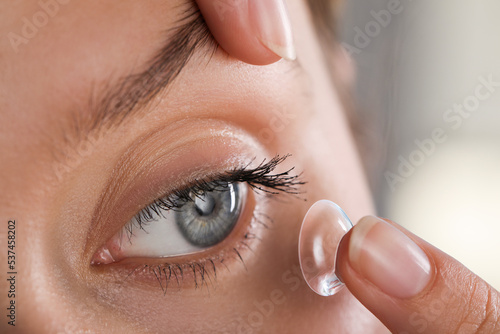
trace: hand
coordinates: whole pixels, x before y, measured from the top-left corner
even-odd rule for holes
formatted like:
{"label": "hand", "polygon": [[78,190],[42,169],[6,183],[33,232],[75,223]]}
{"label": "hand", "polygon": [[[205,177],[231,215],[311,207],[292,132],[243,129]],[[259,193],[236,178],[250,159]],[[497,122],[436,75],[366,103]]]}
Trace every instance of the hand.
{"label": "hand", "polygon": [[372,217],[365,217],[343,238],[339,246],[337,261],[337,274],[355,297],[380,319],[392,333],[500,333],[500,293],[453,258],[419,238],[393,222]]}

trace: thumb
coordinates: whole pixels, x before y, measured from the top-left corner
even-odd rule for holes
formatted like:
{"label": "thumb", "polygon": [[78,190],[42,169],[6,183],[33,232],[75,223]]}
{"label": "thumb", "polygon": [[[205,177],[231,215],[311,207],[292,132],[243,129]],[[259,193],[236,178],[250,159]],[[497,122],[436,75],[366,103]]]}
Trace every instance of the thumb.
{"label": "thumb", "polygon": [[343,238],[339,246],[336,272],[354,296],[362,303],[394,333],[500,333],[500,296],[498,292],[456,260],[392,222],[372,217],[365,217]]}

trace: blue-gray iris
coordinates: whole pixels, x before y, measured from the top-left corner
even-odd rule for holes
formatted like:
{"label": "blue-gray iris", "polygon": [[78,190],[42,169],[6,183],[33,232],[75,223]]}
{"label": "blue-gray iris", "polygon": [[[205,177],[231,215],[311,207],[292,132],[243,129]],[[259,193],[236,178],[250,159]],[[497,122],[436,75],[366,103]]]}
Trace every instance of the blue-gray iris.
{"label": "blue-gray iris", "polygon": [[239,183],[217,183],[216,190],[207,192],[196,196],[193,193],[193,201],[188,202],[175,211],[175,220],[186,240],[195,246],[204,247],[212,246],[222,241],[231,232],[238,220],[242,205],[243,197],[241,193],[242,187]]}

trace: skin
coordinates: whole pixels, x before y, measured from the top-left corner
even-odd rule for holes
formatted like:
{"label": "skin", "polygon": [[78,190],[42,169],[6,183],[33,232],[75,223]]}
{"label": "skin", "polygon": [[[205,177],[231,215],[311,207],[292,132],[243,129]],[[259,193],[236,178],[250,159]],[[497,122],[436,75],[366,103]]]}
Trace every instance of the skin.
{"label": "skin", "polygon": [[[351,293],[393,333],[496,333],[500,331],[500,293],[490,285],[453,258],[390,220],[373,217],[363,217],[342,239],[338,246],[335,272],[345,284]],[[386,268],[378,268],[372,273],[383,280],[373,279],[363,274],[371,264],[354,255],[356,247],[368,246],[375,255],[368,261],[372,261],[381,253],[377,250],[386,249],[387,236],[379,235],[379,246],[376,240],[365,235],[366,229],[376,220],[378,228],[386,224],[385,231],[395,238],[394,232],[389,232],[387,228],[400,231],[398,240],[405,240],[405,246],[417,253],[417,248],[429,262],[427,284],[416,289],[407,284],[413,279],[404,280],[407,289],[396,288],[401,282],[389,280],[394,278]],[[237,38],[241,33],[236,29],[221,29],[228,23],[211,16],[207,21],[215,35],[232,55],[250,63],[266,62],[266,58],[255,51],[248,52],[247,48],[237,48],[243,42]],[[416,265],[420,266],[422,262],[408,258],[408,262],[401,262],[401,268],[394,268],[394,259],[398,254],[391,254],[388,258],[378,257],[379,263],[391,264],[393,271],[414,270]],[[349,81],[349,69],[339,72],[345,83]],[[210,0],[198,0],[202,9]],[[352,235],[364,235],[365,239],[361,241]],[[343,68],[350,68],[344,57]],[[342,62],[343,57],[336,57],[337,64]],[[370,332],[369,325],[361,332]],[[389,241],[393,245],[397,242],[393,239]],[[374,235],[371,229],[368,235]],[[208,10],[205,15],[211,15]]]}
{"label": "skin", "polygon": [[[497,321],[498,293],[450,257],[400,228],[426,252],[436,269],[434,281],[421,295],[403,301],[385,296],[353,271],[347,255],[351,232],[341,241],[338,273],[349,287],[331,299],[315,295],[301,279],[297,256],[297,240],[302,218],[312,202],[325,198],[338,202],[354,221],[374,211],[343,108],[331,83],[305,4],[300,0],[288,1],[298,57],[298,62],[278,61],[266,48],[248,53],[232,44],[241,28],[223,30],[215,18],[207,19],[218,40],[225,42],[211,57],[199,49],[172,85],[138,115],[79,144],[79,138],[71,135],[75,120],[84,124],[92,111],[88,101],[109,82],[144,69],[141,64],[154,55],[165,39],[164,31],[175,26],[181,11],[180,1],[128,1],[116,5],[94,1],[75,1],[60,6],[60,10],[29,42],[14,50],[6,38],[0,40],[1,123],[0,208],[3,221],[16,220],[16,304],[18,315],[15,329],[0,322],[0,330],[17,333],[92,332],[138,333],[143,332],[294,333],[315,332],[376,333],[388,331],[363,305],[380,318],[391,331],[411,330],[404,321],[413,312],[422,312],[439,296],[444,285],[470,302],[454,313],[446,312],[427,331],[444,333],[458,330],[461,324],[475,324],[477,332],[494,332]],[[217,263],[217,275],[208,267],[206,282],[197,286],[187,272],[182,284],[163,290],[151,272],[131,270],[145,264],[156,265],[166,262],[156,259],[132,259],[106,267],[90,264],[95,252],[144,206],[182,184],[185,178],[211,176],[247,162],[292,153],[279,172],[294,166],[308,183],[301,188],[307,201],[289,195],[271,199],[253,194],[234,232],[226,240],[206,252],[175,258],[177,264],[224,257],[224,265]],[[36,1],[20,1],[1,5],[1,35],[21,29],[23,19],[40,10]],[[270,217],[268,229],[252,221],[252,210]],[[249,230],[259,238],[247,241],[251,251],[241,246],[241,238]],[[7,239],[7,229],[1,229],[2,246]],[[6,279],[2,276],[0,290],[7,291]],[[1,252],[0,261],[7,263],[6,252]],[[232,250],[239,249],[244,265]],[[9,302],[2,293],[2,308]]]}
{"label": "skin", "polygon": [[[122,1],[117,5],[96,1],[74,1],[60,7],[59,12],[26,44],[21,44],[16,54],[6,37],[1,40],[1,97],[0,148],[2,159],[0,175],[2,220],[16,219],[16,261],[19,273],[16,288],[17,321],[14,333],[89,332],[198,332],[202,330],[225,333],[243,332],[324,332],[328,330],[359,332],[361,326],[378,332],[380,324],[347,290],[334,299],[326,299],[313,294],[300,277],[296,247],[301,220],[310,204],[324,197],[336,201],[355,219],[374,211],[343,110],[332,85],[304,3],[298,0],[289,4],[300,63],[281,61],[265,66],[248,65],[219,48],[210,59],[204,51],[198,51],[169,89],[141,114],[95,136],[82,147],[70,132],[76,118],[84,123],[90,111],[88,105],[91,95],[109,80],[113,81],[143,69],[142,63],[155,54],[165,38],[164,32],[173,26],[180,15],[179,1]],[[187,273],[181,288],[169,288],[165,295],[152,274],[127,276],[132,266],[165,262],[157,259],[131,259],[127,266],[99,267],[90,265],[93,254],[125,224],[142,207],[150,203],[159,192],[160,185],[176,186],[190,170],[200,176],[222,171],[255,157],[259,160],[289,153],[293,155],[279,170],[295,167],[297,172],[304,171],[306,201],[290,196],[275,200],[254,196],[256,208],[272,219],[271,228],[256,227],[253,231],[261,240],[248,241],[254,251],[239,248],[247,270],[230,249],[242,239],[241,233],[234,233],[219,247],[209,251],[209,256],[225,256],[225,266],[218,264],[217,280],[197,288]],[[1,35],[22,30],[22,17],[30,17],[39,10],[36,0],[2,4]],[[256,303],[272,300],[279,302],[259,320]],[[240,220],[238,232],[250,228],[251,213]],[[205,254],[180,257],[179,262],[202,261]],[[104,193],[107,197],[101,211],[95,214]],[[14,331],[3,319],[0,330]],[[0,289],[7,292],[6,280],[2,275]],[[271,129],[271,137],[263,137],[261,129]],[[2,292],[2,309],[9,302]],[[6,264],[6,253],[1,251],[0,260]],[[6,229],[2,228],[2,246],[6,238]]]}

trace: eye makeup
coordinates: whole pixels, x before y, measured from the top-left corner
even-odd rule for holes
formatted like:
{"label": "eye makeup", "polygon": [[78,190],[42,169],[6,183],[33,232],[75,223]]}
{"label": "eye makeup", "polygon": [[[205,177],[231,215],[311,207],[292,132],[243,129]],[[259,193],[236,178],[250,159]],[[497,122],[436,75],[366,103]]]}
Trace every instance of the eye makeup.
{"label": "eye makeup", "polygon": [[[296,174],[292,174],[293,167],[282,172],[273,171],[290,156],[276,156],[268,161],[264,160],[255,167],[250,168],[251,161],[244,166],[214,175],[206,179],[197,179],[188,186],[157,199],[145,207],[93,256],[93,265],[118,267],[122,264],[127,268],[134,263],[140,263],[129,273],[143,277],[154,277],[165,294],[170,281],[174,280],[178,288],[182,285],[187,277],[192,278],[195,288],[206,283],[208,278],[211,282],[217,277],[217,267],[221,266],[227,270],[228,258],[239,260],[246,269],[241,252],[252,249],[249,244],[259,239],[256,229],[267,228],[270,222],[266,214],[257,212],[258,202],[271,200],[273,196],[281,194],[298,194],[300,185],[304,184]],[[207,202],[206,195],[219,196],[229,189],[234,193],[236,189],[245,199],[244,208],[234,219],[233,225],[242,225],[233,232],[231,230],[225,231],[217,242],[185,248],[184,253],[182,246],[163,247],[159,254],[151,250],[155,243],[150,240],[156,240],[156,245],[162,247],[162,239],[158,240],[158,236],[151,232],[160,230],[156,228],[166,217],[178,217],[186,206],[201,204],[196,210],[213,210],[212,204]],[[142,243],[142,248],[133,249],[138,235],[145,239]],[[188,260],[192,253],[197,260]],[[173,254],[166,254],[164,249],[168,249]],[[247,188],[253,190],[247,197]],[[165,233],[164,239],[169,239],[169,233]],[[201,217],[204,213],[195,211]],[[178,227],[182,232],[182,224]],[[179,220],[183,224],[183,219]]]}
{"label": "eye makeup", "polygon": [[[169,281],[169,288],[178,287],[184,294],[198,287],[217,282],[230,282],[238,277],[242,278],[261,261],[262,252],[272,241],[273,220],[277,206],[287,205],[276,199],[283,194],[291,194],[291,201],[303,183],[295,171],[290,157],[271,155],[254,137],[237,125],[216,119],[187,118],[157,128],[142,135],[129,144],[114,163],[100,191],[100,197],[94,206],[83,257],[93,281],[107,282],[106,286],[157,291],[160,285],[164,290]],[[236,222],[227,235],[219,242],[198,251],[181,254],[173,253],[139,253],[105,261],[95,261],[95,255],[129,222],[142,212],[142,223],[152,208],[177,210],[175,204],[192,201],[192,193],[202,194],[223,183],[237,183],[248,188],[247,195]],[[149,228],[157,222],[149,221],[142,225],[147,233],[155,234],[158,230]],[[181,233],[174,238],[183,238]]]}
{"label": "eye makeup", "polygon": [[171,194],[158,199],[144,208],[137,214],[96,253],[92,259],[93,264],[107,264],[120,261],[126,258],[136,257],[163,258],[200,252],[215,245],[225,239],[238,221],[247,196],[247,188],[245,184],[216,181],[208,182],[200,181],[194,185],[184,189],[175,191]]}
{"label": "eye makeup", "polygon": [[175,190],[170,194],[156,200],[145,207],[130,221],[94,255],[93,264],[107,264],[119,261],[125,258],[146,256],[151,257],[169,257],[199,252],[220,242],[227,236],[239,219],[241,209],[247,197],[248,188],[270,195],[278,194],[279,192],[297,194],[297,187],[302,184],[297,175],[291,175],[291,170],[276,174],[271,172],[289,156],[276,156],[269,161],[262,161],[257,167],[236,169],[214,176],[212,180],[195,180],[194,184],[179,190]]}

